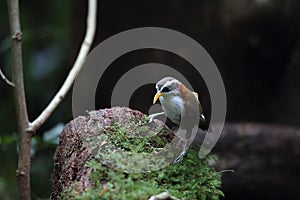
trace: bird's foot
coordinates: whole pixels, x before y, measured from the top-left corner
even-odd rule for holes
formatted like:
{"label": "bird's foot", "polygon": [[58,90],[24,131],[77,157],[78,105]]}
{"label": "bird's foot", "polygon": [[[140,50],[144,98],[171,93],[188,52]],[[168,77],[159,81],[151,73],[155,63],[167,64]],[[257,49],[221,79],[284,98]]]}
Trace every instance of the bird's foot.
{"label": "bird's foot", "polygon": [[152,123],[154,119],[154,116],[153,115],[149,115],[149,123]]}
{"label": "bird's foot", "polygon": [[173,161],[173,164],[177,163],[182,161],[184,156],[185,156],[186,152],[185,150],[183,151],[182,151],[180,155]]}
{"label": "bird's foot", "polygon": [[154,118],[161,115],[164,115],[164,112],[160,112],[162,113],[155,113],[148,116],[149,118],[149,123],[153,122]]}

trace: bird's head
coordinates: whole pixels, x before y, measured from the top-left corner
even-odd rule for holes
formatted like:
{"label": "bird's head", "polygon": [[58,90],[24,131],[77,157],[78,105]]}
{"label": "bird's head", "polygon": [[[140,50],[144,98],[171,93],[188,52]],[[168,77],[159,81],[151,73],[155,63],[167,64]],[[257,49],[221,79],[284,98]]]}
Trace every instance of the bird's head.
{"label": "bird's head", "polygon": [[153,104],[155,104],[160,97],[173,96],[180,95],[180,85],[181,83],[176,79],[172,77],[166,77],[157,82],[156,87],[157,92],[154,97],[153,100]]}
{"label": "bird's head", "polygon": [[189,115],[195,114],[200,116],[199,120],[202,122],[205,122],[205,118],[203,112],[202,107],[198,98],[198,94],[190,90],[179,81],[177,79],[170,77],[166,77],[157,82],[156,87],[157,92],[153,99],[153,104],[155,104],[159,98],[163,109],[166,115],[170,120],[176,124],[179,124],[182,111],[189,113]]}

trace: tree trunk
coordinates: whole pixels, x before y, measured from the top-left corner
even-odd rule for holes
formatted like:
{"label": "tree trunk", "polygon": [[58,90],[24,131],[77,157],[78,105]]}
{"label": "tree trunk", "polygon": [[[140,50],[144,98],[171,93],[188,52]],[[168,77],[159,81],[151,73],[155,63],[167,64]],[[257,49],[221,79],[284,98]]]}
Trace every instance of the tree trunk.
{"label": "tree trunk", "polygon": [[285,126],[249,123],[245,123],[235,124],[227,123],[224,127],[222,134],[217,144],[213,150],[213,153],[217,154],[219,159],[216,166],[219,171],[226,170],[234,170],[234,172],[224,172],[222,175],[222,184],[226,199],[234,200],[235,199],[299,199],[300,159],[300,130]]}

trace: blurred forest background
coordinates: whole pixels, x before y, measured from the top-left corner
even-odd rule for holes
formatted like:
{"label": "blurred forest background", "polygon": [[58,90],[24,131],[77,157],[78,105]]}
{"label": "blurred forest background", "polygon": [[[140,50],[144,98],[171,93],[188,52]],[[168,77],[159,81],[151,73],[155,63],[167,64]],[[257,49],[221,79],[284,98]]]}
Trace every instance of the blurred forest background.
{"label": "blurred forest background", "polygon": [[[238,0],[234,1],[224,0],[165,0],[129,1],[99,0],[98,27],[94,46],[109,37],[126,30],[139,27],[152,26],[170,28],[181,32],[191,37],[200,43],[209,53],[219,68],[225,84],[227,95],[227,122],[254,122],[284,125],[299,128],[300,120],[300,48],[299,44],[300,30],[300,0]],[[21,21],[23,33],[23,50],[25,81],[28,107],[30,119],[35,118],[53,97],[64,81],[76,56],[85,31],[86,1],[80,0],[73,2],[69,0],[60,1],[56,0],[41,0],[21,1]],[[63,125],[72,119],[71,102],[71,92],[47,122],[38,132],[33,141],[32,152],[32,167],[31,171],[32,193],[34,199],[49,197],[51,190],[52,159],[56,145],[51,136],[59,133]],[[17,165],[17,140],[16,125],[12,89],[0,79],[0,199],[16,199],[16,183],[15,172]],[[133,66],[149,62],[158,62],[170,65],[180,65],[180,61],[175,57],[164,52],[146,51],[141,51],[134,54],[125,55],[112,64],[116,72],[121,71],[123,66]],[[6,1],[0,1],[0,68],[10,78],[10,42],[7,7]],[[114,83],[121,74],[116,74],[112,80],[107,79],[99,84],[99,93],[104,94],[112,88]],[[210,105],[208,93],[204,92],[200,95],[204,105],[204,109],[209,110]],[[107,98],[96,97],[97,107],[101,108],[109,106]],[[148,87],[150,93],[143,98],[152,97],[154,90]],[[152,98],[143,100],[151,102]],[[226,196],[231,196],[224,191]],[[101,88],[101,84],[107,85]],[[187,71],[187,80],[189,75]]]}

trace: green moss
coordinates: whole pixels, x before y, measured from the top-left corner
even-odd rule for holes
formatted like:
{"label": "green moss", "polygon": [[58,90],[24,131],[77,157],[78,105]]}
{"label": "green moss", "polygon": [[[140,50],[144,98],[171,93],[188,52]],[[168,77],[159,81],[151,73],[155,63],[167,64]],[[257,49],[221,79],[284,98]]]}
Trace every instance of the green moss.
{"label": "green moss", "polygon": [[[123,125],[116,123],[109,127],[106,127],[101,139],[104,141],[91,160],[85,164],[94,171],[90,175],[92,187],[85,192],[80,194],[76,190],[76,182],[70,187],[64,190],[60,199],[101,199],[110,200],[114,199],[121,200],[135,200],[148,199],[151,195],[155,195],[167,190],[171,195],[181,199],[191,200],[196,199],[208,199],[215,200],[224,195],[219,188],[221,184],[221,174],[216,172],[215,170],[207,165],[207,160],[214,159],[211,155],[205,159],[199,160],[197,150],[190,148],[182,162],[175,164],[168,165],[162,169],[146,173],[128,173],[118,170],[125,166],[118,167],[112,164],[113,160],[117,161],[130,168],[144,167],[148,167],[146,171],[150,171],[152,164],[157,165],[160,163],[148,161],[139,162],[150,154],[165,146],[168,142],[157,135],[154,131],[149,128],[147,118],[142,121],[131,119],[128,124]],[[113,141],[114,149],[111,149],[110,145],[106,145],[106,140]],[[138,153],[137,157],[130,154],[124,154],[124,151],[129,153],[132,152]],[[115,151],[122,150],[121,156],[117,153],[110,154]],[[165,160],[161,160],[161,165],[167,164]],[[109,158],[109,163],[100,162]],[[98,145],[102,142],[98,140]]]}
{"label": "green moss", "polygon": [[[113,140],[113,144],[122,149],[129,152],[138,153],[143,153],[141,152],[149,153],[153,152],[157,148],[162,148],[166,145],[167,141],[160,137],[158,137],[156,132],[149,128],[148,124],[149,118],[143,118],[143,120],[139,120],[132,118],[129,123],[125,124],[121,124],[116,121],[112,126],[106,127],[105,132],[111,142]],[[162,126],[156,131],[162,131]]]}

